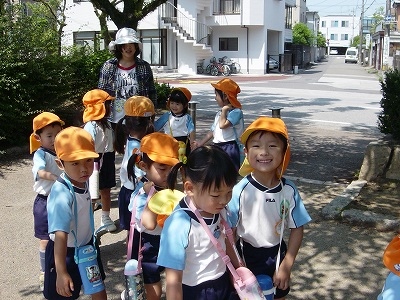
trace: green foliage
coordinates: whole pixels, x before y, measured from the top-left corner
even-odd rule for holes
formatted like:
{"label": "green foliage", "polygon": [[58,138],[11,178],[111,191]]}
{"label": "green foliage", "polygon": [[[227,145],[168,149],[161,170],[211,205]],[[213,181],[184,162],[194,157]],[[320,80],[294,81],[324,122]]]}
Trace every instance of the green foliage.
{"label": "green foliage", "polygon": [[157,96],[158,108],[165,109],[166,109],[166,104],[169,96],[173,87],[170,87],[169,83],[161,83],[161,84],[156,81],[155,80],[155,85],[157,92]]}
{"label": "green foliage", "polygon": [[385,72],[385,79],[380,81],[383,96],[380,102],[381,107],[383,110],[378,116],[378,127],[381,132],[387,134],[392,134],[393,138],[400,139],[400,75],[400,71],[396,69],[390,71]]}
{"label": "green foliage", "polygon": [[319,31],[317,34],[317,47],[326,47],[326,40],[323,34]]}
{"label": "green foliage", "polygon": [[296,23],[293,27],[293,44],[299,45],[303,45],[312,46],[314,38],[315,38],[312,32],[307,26],[306,24],[302,23]]}
{"label": "green foliage", "polygon": [[384,16],[386,15],[384,7],[381,6],[375,11],[372,17],[373,18],[373,22],[372,23],[370,32],[373,33],[377,32],[376,31],[377,26],[384,20]]}

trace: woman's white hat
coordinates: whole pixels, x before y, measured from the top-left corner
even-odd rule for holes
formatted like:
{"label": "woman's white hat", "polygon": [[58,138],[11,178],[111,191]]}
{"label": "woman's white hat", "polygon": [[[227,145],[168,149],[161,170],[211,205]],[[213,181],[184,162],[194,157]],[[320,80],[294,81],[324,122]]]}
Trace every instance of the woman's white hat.
{"label": "woman's white hat", "polygon": [[110,42],[109,47],[109,51],[115,50],[115,45],[127,44],[132,43],[140,44],[141,43],[139,39],[137,38],[135,29],[129,28],[124,27],[124,28],[119,29],[116,34],[116,38],[115,41]]}

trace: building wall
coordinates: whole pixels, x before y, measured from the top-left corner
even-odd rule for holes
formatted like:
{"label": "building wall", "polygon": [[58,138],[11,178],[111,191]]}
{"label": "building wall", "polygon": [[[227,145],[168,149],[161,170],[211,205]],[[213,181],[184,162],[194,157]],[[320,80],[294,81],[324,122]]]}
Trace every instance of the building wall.
{"label": "building wall", "polygon": [[[353,38],[359,35],[359,19],[354,16],[350,15],[334,15],[330,16],[325,16],[320,18],[320,25],[319,29],[326,39],[329,39],[329,48],[340,47],[349,47]],[[342,28],[342,22],[347,22],[348,26]],[[343,39],[343,35],[347,34],[348,38],[347,40]],[[337,27],[333,26],[332,22],[337,22],[338,26]]]}
{"label": "building wall", "polygon": [[[213,0],[208,1],[209,6],[205,7],[207,1],[178,0],[178,10],[186,15],[190,19],[195,19],[213,28],[211,46],[216,58],[227,56],[240,63],[243,73],[247,72],[258,74],[265,73],[265,62],[268,54],[275,55],[284,53],[285,34],[291,35],[291,30],[285,29],[285,3],[294,4],[296,0],[279,1],[275,0],[242,0],[240,14],[213,15]],[[100,32],[100,25],[91,2],[79,2],[75,3],[71,0],[67,0],[67,24],[62,42],[63,46],[69,46],[73,45],[74,32]],[[181,72],[193,73],[196,69],[196,64],[199,60],[192,44],[179,37],[171,30],[167,30],[167,65],[156,69],[177,69]],[[159,18],[162,12],[160,7],[139,22],[137,30],[166,28],[160,23]],[[219,41],[220,37],[238,37],[238,51],[219,51]],[[108,22],[110,32],[118,29],[112,22]]]}

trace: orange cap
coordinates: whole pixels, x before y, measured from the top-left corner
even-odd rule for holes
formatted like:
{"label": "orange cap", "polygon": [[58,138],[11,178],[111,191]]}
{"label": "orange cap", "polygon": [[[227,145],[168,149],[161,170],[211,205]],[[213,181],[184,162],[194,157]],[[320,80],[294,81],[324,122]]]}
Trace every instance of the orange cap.
{"label": "orange cap", "polygon": [[398,276],[400,276],[400,235],[396,235],[388,245],[386,248],[384,252],[383,259],[384,265],[392,272]]}
{"label": "orange cap", "polygon": [[41,143],[37,141],[34,135],[35,135],[36,131],[41,129],[51,124],[56,122],[60,123],[61,126],[65,125],[65,122],[60,119],[56,114],[49,112],[43,112],[35,117],[33,120],[33,132],[30,137],[30,153],[34,152],[35,151],[40,147]]}
{"label": "orange cap", "polygon": [[155,115],[155,110],[153,102],[148,98],[143,96],[133,96],[126,100],[126,101],[124,105],[124,109],[125,113],[126,116],[141,117],[150,117],[154,115]]}
{"label": "orange cap", "polygon": [[179,161],[178,151],[179,149],[179,144],[177,140],[167,134],[158,132],[154,132],[145,136],[141,140],[140,151],[147,154],[151,160],[155,162],[172,166],[176,165]]}
{"label": "orange cap", "polygon": [[[277,176],[281,178],[283,174],[286,170],[290,160],[290,151],[289,138],[287,128],[285,124],[282,119],[278,118],[266,117],[260,117],[250,124],[241,136],[241,142],[245,145],[250,135],[254,132],[260,130],[281,134],[287,141],[287,148],[283,160],[281,168],[279,168]],[[244,177],[250,173],[254,170],[251,166],[246,157],[239,170],[239,174]]]}
{"label": "orange cap", "polygon": [[111,96],[106,92],[100,89],[95,89],[87,92],[84,96],[82,100],[85,107],[83,114],[83,122],[85,123],[89,121],[93,121],[102,119],[105,116],[106,110],[104,102],[108,100],[113,100],[116,98]]}
{"label": "orange cap", "polygon": [[222,79],[216,83],[211,83],[211,84],[215,89],[220,90],[227,95],[229,101],[232,105],[233,107],[237,108],[241,108],[242,106],[240,102],[239,102],[237,98],[237,94],[241,92],[241,90],[237,83],[232,80],[228,78],[223,78],[225,79]]}
{"label": "orange cap", "polygon": [[97,158],[99,155],[95,152],[95,148],[94,141],[91,135],[85,130],[79,127],[75,127],[71,126],[59,132],[56,137],[54,145],[56,153],[59,159],[65,161],[72,161],[90,158]]}

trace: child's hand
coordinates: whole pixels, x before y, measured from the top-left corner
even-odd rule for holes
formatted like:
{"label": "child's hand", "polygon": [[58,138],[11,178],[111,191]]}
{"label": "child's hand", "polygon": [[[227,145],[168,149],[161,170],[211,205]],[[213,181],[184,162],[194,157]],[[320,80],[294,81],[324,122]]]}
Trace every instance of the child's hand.
{"label": "child's hand", "polygon": [[273,277],[273,280],[274,286],[282,290],[289,288],[290,276],[291,271],[290,268],[286,267],[284,263],[282,263],[279,267],[278,274],[275,273]]}
{"label": "child's hand", "polygon": [[227,112],[232,109],[232,105],[230,103],[222,107],[222,109],[221,109],[223,113],[226,112]]}
{"label": "child's hand", "polygon": [[154,185],[154,183],[150,181],[146,182],[145,182],[143,186],[143,190],[144,190],[146,194],[149,194],[151,189]]}
{"label": "child's hand", "polygon": [[74,285],[72,279],[68,273],[66,272],[57,272],[56,281],[56,290],[59,295],[66,297],[70,297],[72,296],[72,292],[70,291],[74,291]]}
{"label": "child's hand", "polygon": [[190,144],[191,150],[193,150],[197,148],[198,146],[199,148],[199,145],[197,141],[192,141]]}

